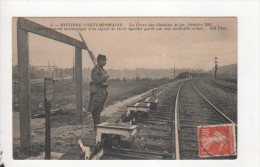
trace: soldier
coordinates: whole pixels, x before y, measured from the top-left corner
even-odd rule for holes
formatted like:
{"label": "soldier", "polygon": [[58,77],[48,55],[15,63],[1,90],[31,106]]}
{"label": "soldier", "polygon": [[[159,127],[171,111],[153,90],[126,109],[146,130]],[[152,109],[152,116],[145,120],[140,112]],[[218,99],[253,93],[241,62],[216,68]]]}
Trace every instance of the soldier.
{"label": "soldier", "polygon": [[99,54],[97,58],[97,60],[98,64],[93,68],[91,75],[92,80],[90,83],[90,90],[91,94],[90,96],[89,111],[92,112],[92,118],[94,122],[94,128],[96,132],[96,125],[100,123],[100,115],[103,109],[103,107],[108,95],[107,90],[106,90],[108,86],[107,80],[109,77],[109,76],[105,70],[103,68],[106,64],[106,56],[104,55]]}

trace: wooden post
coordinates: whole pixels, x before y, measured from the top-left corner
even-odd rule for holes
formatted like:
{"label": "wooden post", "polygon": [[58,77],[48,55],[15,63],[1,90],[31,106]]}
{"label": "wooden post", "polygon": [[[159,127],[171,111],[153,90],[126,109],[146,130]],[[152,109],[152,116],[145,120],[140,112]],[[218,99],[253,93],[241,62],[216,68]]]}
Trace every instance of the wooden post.
{"label": "wooden post", "polygon": [[84,122],[83,121],[82,106],[82,50],[80,48],[76,47],[75,48],[75,64],[76,80],[76,110],[78,114],[78,118],[80,123]]}
{"label": "wooden post", "polygon": [[18,74],[19,94],[19,102],[20,122],[20,141],[21,147],[27,148],[31,148],[31,130],[30,126],[31,118],[30,97],[30,91],[29,70],[29,53],[28,36],[28,32],[25,31],[18,28],[17,29],[17,36],[18,56]]}

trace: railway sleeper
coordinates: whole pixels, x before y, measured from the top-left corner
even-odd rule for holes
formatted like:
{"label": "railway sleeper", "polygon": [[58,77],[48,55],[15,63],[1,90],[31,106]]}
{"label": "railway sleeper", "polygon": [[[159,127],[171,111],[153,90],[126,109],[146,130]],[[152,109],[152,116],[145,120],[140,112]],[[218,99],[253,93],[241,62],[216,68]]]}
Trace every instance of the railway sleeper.
{"label": "railway sleeper", "polygon": [[171,112],[175,109],[171,108],[166,109],[168,108],[158,108],[158,110],[156,111],[151,111],[150,113],[156,114],[160,114],[163,113],[168,114],[173,113]]}
{"label": "railway sleeper", "polygon": [[197,142],[199,141],[195,138],[181,137],[181,140],[184,142]]}
{"label": "railway sleeper", "polygon": [[169,116],[167,115],[172,115],[173,110],[162,110],[160,109],[156,112],[151,112],[148,114],[153,115],[160,115],[158,116],[164,115]]}
{"label": "railway sleeper", "polygon": [[173,105],[172,107],[160,107],[159,105],[158,109],[159,111],[163,110],[168,111],[174,110],[174,109]]}
{"label": "railway sleeper", "polygon": [[173,101],[172,98],[171,97],[167,99],[171,99],[170,101],[168,100],[165,101],[160,105],[171,106],[173,105]]}
{"label": "railway sleeper", "polygon": [[144,119],[141,119],[141,121],[150,121],[154,122],[152,121],[156,122],[168,124],[171,124],[172,123],[172,119],[166,119],[168,120],[160,119],[146,119],[148,120]]}
{"label": "railway sleeper", "polygon": [[195,147],[191,147],[187,146],[187,143],[185,143],[185,146],[183,143],[181,150],[182,150],[181,153],[182,151],[187,152],[193,152],[197,153],[198,151],[198,146],[197,148]]}
{"label": "railway sleeper", "polygon": [[[148,131],[153,131],[151,132],[156,131],[167,132],[171,132],[172,128],[172,124],[170,125],[161,125],[159,126],[155,124],[150,124],[146,125],[148,124],[143,124]],[[138,126],[139,130],[141,129],[139,128],[143,126]]]}
{"label": "railway sleeper", "polygon": [[209,125],[213,125],[218,124],[221,122],[219,121],[213,121],[215,122],[209,121],[184,121],[180,120],[180,123],[182,127],[182,122],[184,122],[188,124],[192,125],[196,127],[198,126]]}
{"label": "railway sleeper", "polygon": [[158,152],[152,151],[146,152],[148,151],[143,151],[132,149],[127,149],[121,148],[118,150],[122,152],[127,151],[125,152],[139,153],[151,155],[154,155],[166,157],[172,156],[173,155],[165,152]]}
{"label": "railway sleeper", "polygon": [[167,135],[161,135],[155,134],[157,135],[153,134],[147,134],[146,136],[149,138],[156,139],[160,139],[169,141],[173,138],[171,136]]}
{"label": "railway sleeper", "polygon": [[192,118],[184,118],[186,119],[180,118],[181,123],[182,122],[191,122],[192,119],[192,122],[209,122],[216,123],[223,122],[219,117],[216,121],[216,119],[209,119],[211,118],[206,119],[200,118],[202,119],[196,118],[190,117]]}
{"label": "railway sleeper", "polygon": [[172,145],[170,144],[165,145],[167,144],[158,144],[150,143],[146,143],[145,146],[146,149],[158,151],[167,152],[171,152],[172,148]]}
{"label": "railway sleeper", "polygon": [[151,127],[151,130],[156,131],[169,132],[171,131],[171,128],[163,128],[159,127],[155,126],[157,127]]}
{"label": "railway sleeper", "polygon": [[181,111],[179,112],[193,115],[196,114],[211,115],[212,115],[212,109],[209,105],[204,103],[201,103],[197,105],[188,106],[190,105],[182,106],[181,107]]}
{"label": "railway sleeper", "polygon": [[152,117],[147,118],[149,119],[139,119],[142,120],[152,121],[165,122],[172,122],[173,119],[168,117],[162,118]]}
{"label": "railway sleeper", "polygon": [[172,108],[174,103],[172,102],[170,103],[162,103],[158,105],[158,107],[163,108]]}
{"label": "railway sleeper", "polygon": [[163,157],[161,156],[147,154],[139,153],[127,152],[116,151],[112,152],[106,152],[105,155],[107,156],[111,156],[118,157],[122,159],[151,159],[149,160],[154,159],[163,159]]}
{"label": "railway sleeper", "polygon": [[182,131],[186,133],[198,134],[197,133],[197,127],[195,128],[187,128],[183,127],[181,131]]}
{"label": "railway sleeper", "polygon": [[180,124],[180,127],[183,128],[187,128],[196,129],[198,127],[196,125],[182,124]]}
{"label": "railway sleeper", "polygon": [[180,111],[181,117],[185,117],[190,116],[198,117],[213,118],[219,119],[219,116],[215,116],[212,112],[205,112],[203,111],[199,113],[198,112],[190,111],[185,112],[181,111],[181,113]]}
{"label": "railway sleeper", "polygon": [[187,160],[195,159],[199,159],[198,152],[190,152],[182,151],[181,155],[181,159],[189,159]]}
{"label": "railway sleeper", "polygon": [[160,130],[159,132],[157,131],[153,132],[155,131],[149,133],[143,132],[138,133],[139,136],[144,136],[147,140],[147,138],[150,139],[158,140],[159,139],[167,141],[169,137],[169,140],[171,140],[171,132],[169,131],[167,131],[162,134],[162,133]]}
{"label": "railway sleeper", "polygon": [[157,113],[159,114],[155,113],[157,114],[151,113],[149,115],[149,116],[160,117],[172,117],[173,116],[172,112],[174,111],[172,111],[168,113]]}
{"label": "railway sleeper", "polygon": [[149,115],[149,119],[157,119],[168,120],[172,120],[173,119],[172,116],[161,116]]}
{"label": "railway sleeper", "polygon": [[150,113],[150,115],[161,116],[172,116],[172,114],[174,110],[166,110],[168,111],[159,110],[159,112],[157,113]]}
{"label": "railway sleeper", "polygon": [[206,119],[210,118],[211,119],[218,119],[218,120],[222,118],[217,116],[212,116],[212,113],[211,115],[207,115],[203,114],[200,116],[196,116],[202,118],[203,120]]}
{"label": "railway sleeper", "polygon": [[136,123],[143,123],[148,124],[161,125],[171,126],[173,124],[171,122],[163,121],[164,122],[160,121],[155,121],[141,120],[143,121],[137,120]]}
{"label": "railway sleeper", "polygon": [[180,146],[181,144],[184,149],[191,148],[196,148],[198,151],[198,142],[186,142],[180,141]]}
{"label": "railway sleeper", "polygon": [[[165,100],[159,104],[160,106],[169,107],[173,105],[172,101],[173,103],[173,98],[169,97],[168,96],[167,100]],[[170,102],[169,100],[170,98]]]}
{"label": "railway sleeper", "polygon": [[235,87],[228,86],[219,84],[215,82],[211,82],[211,86],[212,85],[219,88],[229,91],[235,93],[237,92],[237,88]]}
{"label": "railway sleeper", "polygon": [[159,115],[163,114],[167,115],[168,114],[172,114],[172,111],[174,111],[174,109],[158,109],[158,111],[154,112],[149,112],[152,114]]}

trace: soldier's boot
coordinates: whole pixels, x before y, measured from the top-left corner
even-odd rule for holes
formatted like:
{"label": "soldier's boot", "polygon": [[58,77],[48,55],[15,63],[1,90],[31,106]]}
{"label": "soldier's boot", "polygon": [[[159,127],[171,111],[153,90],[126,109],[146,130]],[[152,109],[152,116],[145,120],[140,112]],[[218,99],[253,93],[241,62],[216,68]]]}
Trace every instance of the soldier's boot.
{"label": "soldier's boot", "polygon": [[97,127],[96,124],[97,126],[100,122],[100,120],[98,116],[95,120],[94,128],[95,134],[97,131]]}
{"label": "soldier's boot", "polygon": [[94,126],[94,128],[95,134],[97,132],[97,128],[95,124]]}

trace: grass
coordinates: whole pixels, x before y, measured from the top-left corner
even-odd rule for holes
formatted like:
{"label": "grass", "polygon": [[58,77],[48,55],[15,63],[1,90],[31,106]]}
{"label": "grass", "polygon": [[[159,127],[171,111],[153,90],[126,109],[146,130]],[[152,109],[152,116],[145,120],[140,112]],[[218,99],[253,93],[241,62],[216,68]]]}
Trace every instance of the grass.
{"label": "grass", "polygon": [[[117,101],[126,99],[130,97],[144,92],[148,90],[166,83],[171,80],[165,79],[152,80],[146,79],[141,79],[137,81],[130,80],[122,81],[110,81],[108,89],[108,98],[105,105],[109,105],[113,104]],[[73,81],[69,80],[64,80],[62,81],[58,81],[55,85],[56,89],[55,96],[54,100],[52,104],[52,109],[60,108],[70,104],[76,104],[76,85]],[[43,100],[44,100],[43,88],[43,84],[31,84],[30,88],[31,106],[31,112],[34,113],[44,112]],[[85,82],[83,84],[83,105],[87,105],[89,98],[89,84]],[[13,110],[18,112],[18,90],[13,88]]]}
{"label": "grass", "polygon": [[106,103],[108,105],[112,104],[117,101],[119,100],[123,100],[138,94],[148,91],[148,90],[166,83],[170,81],[168,80],[141,80],[137,81],[127,81],[111,82],[109,87],[108,88],[108,99]]}
{"label": "grass", "polygon": [[15,147],[13,151],[13,158],[16,159],[25,159],[31,156],[36,156],[40,154],[40,153],[44,151],[44,145],[37,143],[36,143],[32,145],[32,148],[28,149],[23,148],[19,147]]}
{"label": "grass", "polygon": [[236,85],[237,81],[237,76],[235,75],[225,75],[221,74],[223,75],[218,75],[217,79],[220,80],[222,80],[228,82],[235,83]]}

